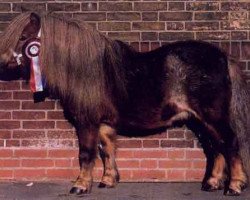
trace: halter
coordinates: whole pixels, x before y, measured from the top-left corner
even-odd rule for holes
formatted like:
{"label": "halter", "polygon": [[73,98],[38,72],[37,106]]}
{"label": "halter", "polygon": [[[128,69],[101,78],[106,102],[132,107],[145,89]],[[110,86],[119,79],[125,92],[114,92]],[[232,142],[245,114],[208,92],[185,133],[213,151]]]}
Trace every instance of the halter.
{"label": "halter", "polygon": [[13,52],[13,55],[19,67],[22,63],[21,61],[21,57],[23,57],[23,53],[30,61],[30,86],[31,90],[33,93],[40,92],[44,91],[44,82],[42,77],[40,64],[39,59],[40,48],[41,46],[40,40],[41,34],[41,30],[39,30],[39,32],[36,38],[32,38],[27,41],[24,45],[21,54],[17,54],[16,52]]}

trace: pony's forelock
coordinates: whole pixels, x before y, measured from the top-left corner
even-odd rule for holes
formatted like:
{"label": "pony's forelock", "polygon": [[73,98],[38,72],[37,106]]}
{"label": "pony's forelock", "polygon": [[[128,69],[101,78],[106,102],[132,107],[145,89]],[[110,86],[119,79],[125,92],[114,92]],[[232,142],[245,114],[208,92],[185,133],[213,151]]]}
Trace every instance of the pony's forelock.
{"label": "pony's forelock", "polygon": [[30,21],[30,18],[31,12],[26,12],[28,13],[23,13],[19,15],[12,21],[11,22],[5,30],[0,36],[1,40],[0,47],[0,55],[4,54],[6,52],[10,49],[15,49],[16,46],[18,42],[20,36],[25,27],[26,26],[27,26]]}

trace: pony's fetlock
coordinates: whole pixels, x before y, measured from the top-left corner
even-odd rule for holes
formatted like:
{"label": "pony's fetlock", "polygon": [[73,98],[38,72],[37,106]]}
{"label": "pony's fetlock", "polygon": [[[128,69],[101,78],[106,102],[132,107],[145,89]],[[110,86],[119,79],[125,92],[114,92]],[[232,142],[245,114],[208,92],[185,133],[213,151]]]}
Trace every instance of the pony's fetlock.
{"label": "pony's fetlock", "polygon": [[119,180],[119,176],[117,172],[117,171],[114,170],[114,173],[108,173],[104,174],[100,183],[98,187],[101,188],[112,188],[116,186]]}
{"label": "pony's fetlock", "polygon": [[83,179],[78,177],[73,187],[71,188],[70,193],[70,194],[74,194],[78,195],[90,193],[91,192],[92,184],[92,179]]}

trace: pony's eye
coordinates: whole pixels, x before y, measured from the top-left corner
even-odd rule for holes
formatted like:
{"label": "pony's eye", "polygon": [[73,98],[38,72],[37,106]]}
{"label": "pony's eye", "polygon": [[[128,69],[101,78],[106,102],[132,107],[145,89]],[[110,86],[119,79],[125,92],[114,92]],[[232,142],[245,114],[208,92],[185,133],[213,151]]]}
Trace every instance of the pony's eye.
{"label": "pony's eye", "polygon": [[19,39],[21,41],[23,41],[27,39],[27,37],[23,35],[21,35]]}

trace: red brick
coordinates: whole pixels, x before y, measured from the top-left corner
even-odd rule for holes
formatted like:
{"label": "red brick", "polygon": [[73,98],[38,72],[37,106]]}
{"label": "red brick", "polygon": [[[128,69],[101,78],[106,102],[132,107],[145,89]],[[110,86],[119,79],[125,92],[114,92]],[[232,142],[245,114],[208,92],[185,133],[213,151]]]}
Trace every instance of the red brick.
{"label": "red brick", "polygon": [[13,99],[20,100],[33,100],[33,96],[31,92],[29,91],[14,91],[13,94]]}
{"label": "red brick", "polygon": [[82,3],[81,6],[81,10],[84,11],[96,11],[97,9],[97,3],[89,2],[87,3]]}
{"label": "red brick", "polygon": [[159,146],[159,140],[143,140],[143,147],[146,148],[158,148]]}
{"label": "red brick", "polygon": [[186,180],[193,181],[201,181],[204,176],[204,170],[200,170],[196,169],[194,170],[187,170],[186,173]]}
{"label": "red brick", "polygon": [[[4,100],[11,99],[12,99],[12,93],[10,92],[1,91],[0,94],[0,99]],[[0,84],[1,84],[1,83],[0,82]]]}
{"label": "red brick", "polygon": [[65,158],[67,157],[70,158],[68,157],[73,158],[77,158],[78,156],[78,150],[58,150],[54,149],[56,150],[49,150],[48,153],[48,157],[55,158]]}
{"label": "red brick", "polygon": [[176,40],[185,40],[194,39],[194,33],[190,32],[163,32],[159,34],[160,41],[161,40],[171,41]]}
{"label": "red brick", "polygon": [[206,165],[206,161],[202,160],[204,161],[199,161],[195,160],[197,161],[193,161],[193,168],[196,169],[205,169]]}
{"label": "red brick", "polygon": [[10,139],[12,140],[7,140],[6,143],[6,147],[19,147],[20,145],[20,140],[14,140]]}
{"label": "red brick", "polygon": [[183,138],[184,140],[184,130],[180,129],[170,129],[172,130],[168,130],[168,138]]}
{"label": "red brick", "polygon": [[58,160],[54,160],[55,166],[56,167],[61,167],[59,168],[63,167],[67,167],[65,168],[71,167],[71,160],[67,159],[56,159]]}
{"label": "red brick", "polygon": [[1,159],[0,162],[0,168],[4,168],[15,167],[19,167],[20,165],[20,160],[16,159]]}
{"label": "red brick", "polygon": [[32,2],[34,3],[13,3],[13,11],[17,11],[21,12],[23,8],[24,9],[31,11],[30,10],[42,11],[46,9],[46,4],[44,3],[36,3]]}
{"label": "red brick", "polygon": [[117,160],[117,164],[118,168],[139,168],[139,161],[137,160]]}
{"label": "red brick", "polygon": [[8,110],[19,109],[20,107],[20,102],[18,101],[0,101],[0,110]]}
{"label": "red brick", "polygon": [[0,6],[0,11],[3,12],[10,11],[11,9],[11,5],[8,3],[1,3]]}
{"label": "red brick", "polygon": [[60,119],[65,120],[64,113],[61,111],[48,111],[47,114],[47,119]]}
{"label": "red brick", "polygon": [[165,168],[170,169],[168,168],[181,169],[190,169],[192,165],[191,161],[182,160],[184,161],[178,160],[160,160],[159,163],[159,168]]}
{"label": "red brick", "polygon": [[195,20],[226,20],[230,17],[228,17],[228,12],[198,12],[196,13],[195,14]]}
{"label": "red brick", "polygon": [[53,167],[54,165],[54,161],[51,159],[22,159],[21,162],[21,166],[24,167],[36,168],[39,167]]}
{"label": "red brick", "polygon": [[111,38],[125,41],[138,41],[140,38],[140,33],[138,32],[111,32],[107,34],[109,35],[108,36]]}
{"label": "red brick", "polygon": [[54,178],[59,179],[63,179],[76,178],[79,174],[79,170],[73,169],[47,169],[47,176],[54,179]]}
{"label": "red brick", "polygon": [[45,110],[43,109],[53,110],[55,107],[55,102],[51,101],[49,101],[38,103],[35,104],[34,102],[30,101],[23,101],[22,104],[22,109],[27,110]]}
{"label": "red brick", "polygon": [[[11,112],[0,111],[0,119],[11,119]],[[0,135],[0,137],[1,137],[1,136]]]}
{"label": "red brick", "polygon": [[20,122],[18,121],[8,121],[4,120],[6,121],[0,121],[0,129],[19,129],[20,127]]}
{"label": "red brick", "polygon": [[204,159],[204,152],[203,154],[202,150],[195,150],[191,151],[187,150],[186,153],[186,158],[189,159]]}
{"label": "red brick", "polygon": [[142,20],[145,21],[155,21],[153,22],[158,21],[158,13],[156,12],[142,12]]}
{"label": "red brick", "polygon": [[131,24],[128,22],[102,22],[98,23],[98,30],[103,31],[130,31],[131,29]]}
{"label": "red brick", "polygon": [[0,139],[10,139],[11,137],[11,131],[5,130],[0,130]]}
{"label": "red brick", "polygon": [[132,10],[132,3],[130,2],[100,2],[99,5],[99,10],[102,11],[127,11]]}
{"label": "red brick", "polygon": [[47,4],[48,10],[49,11],[72,11],[70,12],[75,11],[80,11],[80,4],[78,3],[49,3]]}
{"label": "red brick", "polygon": [[120,148],[141,148],[142,146],[142,141],[140,140],[117,140],[117,146]]}
{"label": "red brick", "polygon": [[165,30],[165,23],[163,22],[134,22],[132,25],[132,29],[135,30],[146,30],[144,31],[149,30],[149,31],[156,30]]}
{"label": "red brick", "polygon": [[106,13],[104,12],[95,12],[97,13],[92,12],[90,13],[79,13],[73,14],[73,17],[83,21],[105,21],[106,19]]}
{"label": "red brick", "polygon": [[1,169],[0,172],[0,179],[12,179],[13,177],[13,170],[6,170],[8,169],[5,170]]}
{"label": "red brick", "polygon": [[13,111],[13,119],[32,119],[36,120],[37,119],[45,119],[45,112],[43,111]]}
{"label": "red brick", "polygon": [[172,11],[176,11],[185,10],[185,2],[169,2],[169,8],[168,9]]}
{"label": "red brick", "polygon": [[187,2],[186,7],[187,10],[198,11],[215,11],[219,10],[219,2]]}
{"label": "red brick", "polygon": [[231,39],[234,40],[246,40],[247,38],[247,31],[232,31],[231,34]]}
{"label": "red brick", "polygon": [[154,169],[157,168],[158,164],[157,165],[158,161],[156,160],[141,160],[140,164],[140,168]]}
{"label": "red brick", "polygon": [[181,149],[176,149],[174,150],[169,150],[168,153],[168,158],[171,159],[183,159],[185,155],[185,151]]}
{"label": "red brick", "polygon": [[47,136],[50,139],[71,139],[76,138],[76,134],[75,131],[62,131],[54,130],[56,131],[52,130],[54,131],[48,131]]}
{"label": "red brick", "polygon": [[148,180],[161,179],[165,177],[165,171],[163,170],[132,170],[132,176],[131,178],[135,180],[140,180],[144,179]]}
{"label": "red brick", "polygon": [[226,11],[248,11],[250,9],[250,5],[249,2],[245,1],[247,2],[222,2],[221,5],[221,10]]}
{"label": "red brick", "polygon": [[148,150],[138,151],[134,151],[134,157],[137,158],[166,158],[167,156],[167,152],[162,150],[158,150],[158,149],[156,150]]}
{"label": "red brick", "polygon": [[134,10],[143,11],[155,11],[166,10],[168,9],[168,5],[167,2],[135,2],[134,5]]}
{"label": "red brick", "polygon": [[132,173],[132,171],[130,170],[126,170],[123,169],[119,170],[119,173],[121,180],[127,181],[131,181]]}
{"label": "red brick", "polygon": [[47,150],[43,150],[31,149],[16,149],[14,152],[14,156],[20,158],[45,158],[47,155]]}
{"label": "red brick", "polygon": [[196,39],[203,40],[229,40],[230,38],[230,32],[218,31],[214,31],[212,32],[197,32],[196,35]]}
{"label": "red brick", "polygon": [[158,34],[154,32],[142,32],[142,40],[149,40],[150,41],[159,39],[158,38]]}
{"label": "red brick", "polygon": [[127,12],[123,11],[125,12],[111,12],[107,13],[107,20],[110,21],[136,21],[141,20],[141,16],[139,12]]}
{"label": "red brick", "polygon": [[4,158],[13,157],[13,150],[7,149],[1,149],[0,152],[0,158]]}
{"label": "red brick", "polygon": [[56,128],[59,129],[72,129],[73,128],[71,124],[67,121],[56,121]]}
{"label": "red brick", "polygon": [[161,12],[159,17],[161,21],[188,21],[192,20],[192,12]]}
{"label": "red brick", "polygon": [[170,181],[181,181],[185,180],[185,171],[183,170],[178,170],[172,169],[174,170],[168,170],[167,173],[167,179]]}
{"label": "red brick", "polygon": [[36,148],[47,147],[48,145],[47,146],[48,141],[47,140],[43,140],[39,139],[40,140],[28,139],[25,139],[21,140],[21,146],[26,148],[27,147],[32,148]]}
{"label": "red brick", "polygon": [[29,130],[31,131],[27,130],[17,130],[13,131],[13,138],[25,139],[29,138],[30,139],[38,139],[45,138],[45,132],[43,131],[33,131]]}
{"label": "red brick", "polygon": [[69,148],[76,147],[74,145],[74,141],[72,140],[60,140],[59,142],[59,146],[63,147],[64,148]]}
{"label": "red brick", "polygon": [[26,129],[53,129],[55,126],[55,122],[53,121],[23,121],[23,128]]}
{"label": "red brick", "polygon": [[35,179],[44,178],[46,175],[46,173],[45,169],[16,169],[14,172],[14,178],[19,179],[21,178],[26,179],[30,179],[34,180]]}
{"label": "red brick", "polygon": [[185,25],[186,30],[199,31],[214,30],[218,30],[219,28],[219,22],[186,22]]}
{"label": "red brick", "polygon": [[132,158],[134,154],[133,155],[133,151],[129,150],[124,150],[118,149],[116,153],[116,156],[120,158]]}
{"label": "red brick", "polygon": [[170,148],[172,147],[177,148],[190,148],[194,147],[194,142],[189,140],[190,141],[184,140],[162,140],[160,146],[164,148],[167,148],[165,147]]}

